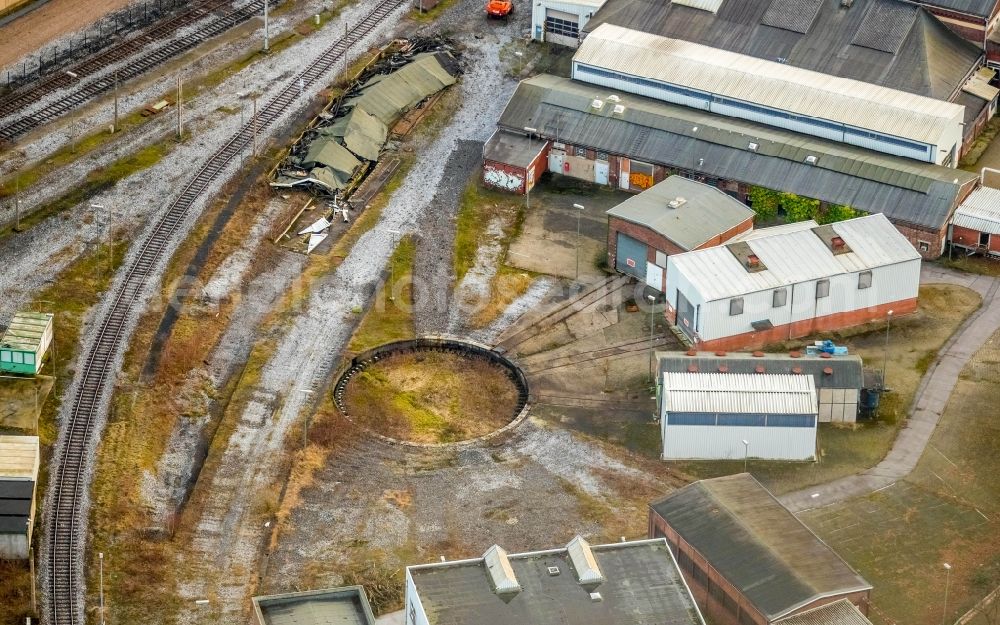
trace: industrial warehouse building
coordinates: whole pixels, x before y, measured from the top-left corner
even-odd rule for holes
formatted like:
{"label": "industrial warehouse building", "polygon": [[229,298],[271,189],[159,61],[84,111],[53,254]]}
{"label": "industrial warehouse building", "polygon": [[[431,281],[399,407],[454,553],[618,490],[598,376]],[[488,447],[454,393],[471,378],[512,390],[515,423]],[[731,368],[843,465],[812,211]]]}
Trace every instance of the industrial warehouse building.
{"label": "industrial warehouse building", "polygon": [[976,76],[984,62],[982,30],[976,35],[955,25],[961,21],[983,19],[967,14],[994,12],[997,0],[930,0],[921,4],[936,5],[927,9],[903,0],[854,0],[847,4],[817,0],[696,0],[653,2],[646,0],[607,0],[583,27],[585,39],[604,23],[680,40],[840,78],[846,78],[964,106],[964,148],[968,148],[995,110],[998,91]]}
{"label": "industrial warehouse building", "polygon": [[671,256],[667,260],[667,284],[665,313],[668,320],[684,333],[698,349],[735,349],[757,346],[884,319],[891,311],[897,316],[916,311],[920,272],[920,256],[884,216],[879,214],[818,226],[811,222],[754,231],[744,239],[716,247]]}
{"label": "industrial warehouse building", "polygon": [[604,23],[591,32],[572,59],[572,78],[582,81],[730,117],[743,119],[893,155],[955,168],[963,142],[964,106],[847,78],[837,77],[677,39],[668,38]]}
{"label": "industrial warehouse building", "polygon": [[253,609],[257,625],[375,625],[375,618],[363,587],[359,586],[345,587],[256,597],[252,599]]}
{"label": "industrial warehouse building", "polygon": [[812,376],[777,374],[669,373],[662,374],[661,411],[662,458],[666,460],[689,459],[735,459],[749,457],[771,460],[815,460],[817,417],[817,398]]}
{"label": "industrial warehouse building", "polygon": [[708,373],[758,375],[765,374],[798,375],[812,377],[818,400],[818,422],[855,422],[858,415],[859,403],[865,383],[862,359],[854,355],[811,355],[798,352],[783,353],[745,352],[700,352],[692,350],[687,352],[667,351],[656,353],[659,375],[657,396],[661,398],[662,375],[666,373]]}
{"label": "industrial warehouse building", "polygon": [[949,234],[949,240],[952,247],[971,253],[979,253],[993,255],[1000,255],[1000,190],[989,187],[979,187],[955,210]]}
{"label": "industrial warehouse building", "polygon": [[647,190],[627,200],[608,211],[608,263],[618,271],[635,277],[661,292],[665,290],[666,258],[672,254],[718,245],[753,227],[754,212],[745,205],[715,187],[677,176],[671,176]]}
{"label": "industrial warehouse building", "polygon": [[731,117],[725,117],[640,96],[607,90],[596,94],[594,85],[548,75],[539,75],[520,82],[497,123],[500,131],[489,141],[494,142],[507,135],[525,135],[524,126],[538,130],[534,135],[548,142],[548,171],[639,193],[674,173],[714,186],[745,202],[754,186],[819,200],[824,205],[846,205],[864,213],[884,213],[924,257],[935,258],[943,253],[948,225],[953,210],[977,186],[978,176],[969,172],[933,165]]}
{"label": "industrial warehouse building", "polygon": [[578,535],[566,547],[511,555],[495,545],[479,558],[406,567],[404,607],[407,625],[587,625],[645,625],[652,622],[676,625],[704,625],[704,621],[665,541],[661,538],[591,546]]}
{"label": "industrial warehouse building", "polygon": [[785,618],[802,615],[818,607],[845,599],[867,614],[872,586],[783,506],[751,475],[745,473],[695,482],[650,505],[649,537],[665,537],[699,605],[711,621],[719,625],[769,625]]}
{"label": "industrial warehouse building", "polygon": [[39,440],[37,436],[0,436],[0,559],[27,559],[30,552],[35,511],[35,492],[39,468]]}

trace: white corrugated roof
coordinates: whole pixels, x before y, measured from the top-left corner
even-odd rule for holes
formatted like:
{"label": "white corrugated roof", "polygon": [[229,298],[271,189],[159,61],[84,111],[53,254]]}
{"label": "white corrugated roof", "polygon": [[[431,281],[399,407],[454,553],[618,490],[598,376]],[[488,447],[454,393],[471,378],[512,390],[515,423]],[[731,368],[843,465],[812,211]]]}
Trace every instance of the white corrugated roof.
{"label": "white corrugated roof", "polygon": [[777,374],[668,373],[664,373],[663,398],[665,409],[669,412],[781,414],[814,414],[818,411],[813,377],[809,375]]}
{"label": "white corrugated roof", "polygon": [[844,240],[850,252],[834,255],[826,243],[811,229],[781,230],[771,234],[769,229],[758,230],[756,238],[745,241],[766,269],[750,273],[725,245],[668,256],[668,266],[673,266],[690,280],[707,302],[846,273],[852,273],[891,264],[919,259],[919,254],[900,232],[881,213],[830,224],[833,231]]}
{"label": "white corrugated roof", "polygon": [[742,241],[748,241],[762,237],[810,229],[818,226],[818,222],[811,220],[796,222],[778,225],[760,229],[753,229],[737,235],[730,240],[731,242]]}
{"label": "white corrugated roof", "polygon": [[0,478],[5,478],[19,480],[37,480],[39,464],[39,438],[35,436],[19,436],[5,435],[0,437]]}
{"label": "white corrugated roof", "polygon": [[980,187],[971,193],[956,210],[952,221],[953,225],[993,234],[1000,234],[1000,190],[988,187]]}
{"label": "white corrugated roof", "polygon": [[708,11],[714,14],[717,13],[724,0],[673,0],[673,4],[685,6],[707,11]]}
{"label": "white corrugated roof", "polygon": [[850,125],[931,144],[938,144],[942,137],[963,121],[964,106],[869,83],[833,76],[690,42],[632,30],[604,23],[588,35],[574,56],[574,61],[631,75],[643,77],[813,117]]}

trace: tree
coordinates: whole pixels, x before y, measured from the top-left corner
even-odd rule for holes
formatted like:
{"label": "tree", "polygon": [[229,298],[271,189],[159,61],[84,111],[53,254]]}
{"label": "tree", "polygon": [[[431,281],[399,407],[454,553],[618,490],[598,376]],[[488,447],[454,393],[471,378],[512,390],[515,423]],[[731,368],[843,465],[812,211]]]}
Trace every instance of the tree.
{"label": "tree", "polygon": [[856,210],[849,206],[833,204],[828,204],[825,209],[821,213],[817,221],[822,224],[832,223],[849,219],[856,217],[858,214]]}
{"label": "tree", "polygon": [[751,202],[751,207],[755,212],[759,221],[766,222],[775,219],[780,203],[780,193],[761,187],[751,187],[748,195]]}
{"label": "tree", "polygon": [[780,197],[781,208],[785,211],[786,218],[789,223],[803,221],[815,218],[819,210],[820,205],[820,201],[790,193],[782,193]]}

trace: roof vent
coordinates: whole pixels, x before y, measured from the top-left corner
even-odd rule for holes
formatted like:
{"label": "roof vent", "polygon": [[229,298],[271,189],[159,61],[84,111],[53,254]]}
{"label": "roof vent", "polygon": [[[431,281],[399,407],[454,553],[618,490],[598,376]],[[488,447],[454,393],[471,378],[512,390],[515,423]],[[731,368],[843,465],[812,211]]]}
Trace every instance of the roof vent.
{"label": "roof vent", "polygon": [[699,371],[698,366],[698,365],[693,363],[687,366],[689,367],[687,368],[688,372],[692,373],[696,373]]}
{"label": "roof vent", "polygon": [[621,115],[623,114],[625,110],[625,106],[620,104],[616,104],[613,110],[613,114],[617,115]]}
{"label": "roof vent", "polygon": [[668,202],[668,206],[673,209],[678,208],[683,205],[687,202],[686,198],[679,196],[674,199]]}
{"label": "roof vent", "polygon": [[550,576],[556,576],[560,574],[560,569],[556,566],[550,566],[546,568],[549,575]]}
{"label": "roof vent", "polygon": [[600,110],[602,109],[604,104],[602,100],[596,98],[594,99],[593,99],[591,103],[591,107],[596,110]]}
{"label": "roof vent", "polygon": [[728,371],[728,366],[724,364],[720,364],[718,367],[718,371],[721,373],[727,373]]}
{"label": "roof vent", "polygon": [[756,373],[761,374],[765,373],[766,369],[763,365],[757,365],[755,368]]}
{"label": "roof vent", "polygon": [[800,358],[801,356],[801,352],[794,350],[789,353],[791,358]]}
{"label": "roof vent", "polygon": [[756,358],[764,357],[765,353],[762,351],[754,351],[752,354],[753,357],[758,357]]}
{"label": "roof vent", "polygon": [[494,592],[499,595],[511,595],[519,593],[522,588],[517,579],[512,568],[506,551],[495,544],[483,556],[490,577]]}
{"label": "roof vent", "polygon": [[726,352],[723,350],[718,350],[715,352],[715,356],[720,357],[722,357],[726,356]]}
{"label": "roof vent", "polygon": [[841,0],[840,5],[843,8],[850,8],[853,4],[854,0]]}
{"label": "roof vent", "polygon": [[697,356],[698,352],[694,349],[689,349],[685,354],[690,357]]}
{"label": "roof vent", "polygon": [[821,352],[820,354],[820,358],[827,359],[829,359],[833,357],[831,353],[825,352]]}
{"label": "roof vent", "polygon": [[607,96],[606,100],[609,101],[614,102],[618,102],[620,101],[620,97],[615,94],[614,94]]}
{"label": "roof vent", "polygon": [[754,254],[750,254],[747,258],[746,265],[749,268],[757,268],[760,264],[760,260],[758,256]]}
{"label": "roof vent", "polygon": [[593,592],[591,593],[590,594],[590,598],[592,602],[599,602],[603,601],[603,599],[602,595],[598,592]]}
{"label": "roof vent", "polygon": [[573,566],[576,572],[578,580],[581,585],[599,584],[606,580],[605,579],[598,565],[588,542],[578,535],[566,546]]}
{"label": "roof vent", "polygon": [[800,366],[796,366],[792,368],[792,373],[797,375],[802,374],[803,369]]}
{"label": "roof vent", "polygon": [[805,159],[805,163],[812,165],[816,165],[818,161],[818,157],[817,157],[813,155],[808,155]]}
{"label": "roof vent", "polygon": [[832,367],[826,367],[823,369],[823,373],[828,376],[829,376],[833,375],[834,371]]}
{"label": "roof vent", "polygon": [[831,238],[830,246],[834,250],[842,250],[845,246],[845,242],[841,236],[835,236]]}
{"label": "roof vent", "polygon": [[750,151],[757,152],[759,146],[756,142],[751,142],[748,144],[748,148]]}

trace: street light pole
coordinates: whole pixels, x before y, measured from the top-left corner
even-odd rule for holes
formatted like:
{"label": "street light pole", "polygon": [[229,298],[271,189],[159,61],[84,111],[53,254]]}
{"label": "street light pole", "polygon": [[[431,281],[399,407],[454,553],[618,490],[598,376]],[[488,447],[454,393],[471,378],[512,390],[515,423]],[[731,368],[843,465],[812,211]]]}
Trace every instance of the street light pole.
{"label": "street light pole", "polygon": [[[309,411],[307,410],[304,417],[303,442],[303,449],[306,449],[307,445],[307,441],[309,421]],[[307,397],[313,394],[315,391],[308,389],[296,389],[297,391],[302,393],[306,395]]]}
{"label": "street light pole", "polygon": [[[104,237],[104,221],[101,217],[101,213],[96,213],[98,220],[99,233],[98,236],[98,245],[97,249],[98,255],[98,270],[100,283],[103,283],[104,274],[103,269],[103,265],[100,261],[100,249],[103,243]],[[90,209],[97,211],[106,211],[106,206],[99,204],[90,204]]]}
{"label": "street light pole", "polygon": [[646,295],[646,299],[650,304],[650,322],[649,345],[649,381],[651,385],[654,381],[653,364],[653,344],[654,322],[655,296],[651,295]]}
{"label": "street light pole", "polygon": [[575,280],[579,282],[579,261],[580,239],[580,215],[585,209],[584,205],[574,203],[573,206],[577,211],[577,231],[575,244],[576,250],[576,269]]}
{"label": "street light pole", "polygon": [[884,394],[886,387],[886,381],[887,359],[889,340],[889,335],[891,319],[894,311],[890,309],[887,313],[885,342],[882,372],[882,391]]}
{"label": "street light pole", "polygon": [[744,473],[747,473],[748,461],[748,455],[749,441],[743,438],[742,442],[745,448],[744,465]]}
{"label": "street light pole", "polygon": [[533,134],[537,133],[537,129],[525,126],[524,131],[528,133],[529,145],[529,155],[531,155],[531,160],[525,170],[526,208],[530,210],[530,182],[528,179],[529,172],[533,172],[533,168],[534,156],[531,149]]}
{"label": "street light pole", "polygon": [[100,586],[99,584],[100,608],[100,625],[105,625],[104,591],[103,588],[103,552],[99,552],[99,556]]}
{"label": "street light pole", "polygon": [[269,4],[268,0],[264,0],[263,10],[264,24],[264,45],[263,50],[266,54],[269,50],[269,35],[268,4]]}
{"label": "street light pole", "polygon": [[394,301],[394,286],[395,282],[394,271],[394,261],[393,257],[397,247],[397,237],[402,234],[400,230],[390,229],[386,231],[392,236],[392,242],[389,259],[390,279],[388,287],[389,299],[390,301]]}
{"label": "street light pole", "polygon": [[946,582],[944,594],[944,602],[942,618],[942,625],[944,625],[946,621],[948,596],[950,577],[951,565],[948,563],[943,563],[943,565],[946,570]]}

